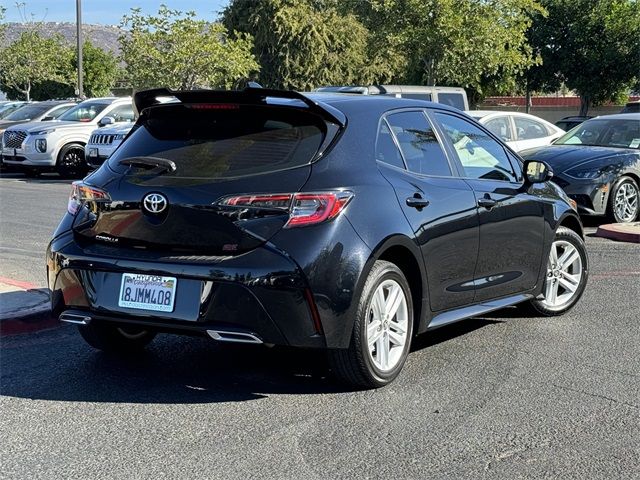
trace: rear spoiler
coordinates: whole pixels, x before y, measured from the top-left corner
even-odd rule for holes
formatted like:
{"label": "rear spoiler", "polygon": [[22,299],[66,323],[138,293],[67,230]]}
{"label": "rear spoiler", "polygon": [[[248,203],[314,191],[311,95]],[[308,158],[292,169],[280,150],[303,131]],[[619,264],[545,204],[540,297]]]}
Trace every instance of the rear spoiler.
{"label": "rear spoiler", "polygon": [[246,105],[265,104],[268,97],[277,98],[299,100],[307,106],[310,111],[320,116],[325,120],[343,127],[346,125],[346,116],[337,109],[322,102],[315,101],[298,92],[293,91],[248,87],[242,90],[174,90],[163,88],[145,90],[135,93],[133,97],[133,105],[138,117],[146,108],[163,103],[159,98],[174,97],[182,103],[233,103]]}

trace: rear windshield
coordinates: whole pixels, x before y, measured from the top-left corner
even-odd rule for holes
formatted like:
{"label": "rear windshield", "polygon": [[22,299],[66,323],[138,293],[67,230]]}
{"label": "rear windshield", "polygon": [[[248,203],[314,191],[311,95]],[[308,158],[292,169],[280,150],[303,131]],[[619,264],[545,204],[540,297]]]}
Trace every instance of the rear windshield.
{"label": "rear windshield", "polygon": [[186,105],[180,104],[154,107],[148,110],[130,136],[110,158],[108,164],[111,169],[123,173],[130,167],[119,164],[121,160],[133,157],[158,157],[173,161],[177,169],[164,175],[194,178],[229,178],[253,175],[287,169],[310,163],[323,141],[326,131],[325,123],[318,116],[297,108],[270,105],[266,106],[244,105]]}

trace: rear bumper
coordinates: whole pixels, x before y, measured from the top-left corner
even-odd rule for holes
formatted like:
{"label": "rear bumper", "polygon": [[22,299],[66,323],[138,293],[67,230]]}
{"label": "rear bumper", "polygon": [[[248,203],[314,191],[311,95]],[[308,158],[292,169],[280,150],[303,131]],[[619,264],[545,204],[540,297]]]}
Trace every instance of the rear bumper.
{"label": "rear bumper", "polygon": [[[93,321],[141,325],[158,330],[177,333],[203,335],[212,330],[252,334],[265,343],[302,347],[323,348],[328,346],[305,276],[296,263],[268,244],[238,257],[145,257],[146,253],[124,251],[107,246],[96,245],[83,249],[74,241],[70,232],[54,239],[49,246],[47,254],[47,269],[49,284],[52,291],[52,308],[56,317],[66,312],[88,316]],[[165,313],[131,309],[118,306],[119,284],[123,272],[175,276],[178,280],[174,311]]]}

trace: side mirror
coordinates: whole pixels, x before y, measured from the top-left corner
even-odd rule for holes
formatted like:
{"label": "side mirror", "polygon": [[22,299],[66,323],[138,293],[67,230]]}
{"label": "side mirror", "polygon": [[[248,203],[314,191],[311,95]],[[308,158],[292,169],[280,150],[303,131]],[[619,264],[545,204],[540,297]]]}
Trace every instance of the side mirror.
{"label": "side mirror", "polygon": [[114,118],[109,116],[104,116],[106,117],[101,118],[97,125],[100,127],[102,127],[114,124],[115,123],[115,119]]}
{"label": "side mirror", "polygon": [[46,116],[42,118],[41,121],[50,121],[54,120],[54,117],[52,116]]}
{"label": "side mirror", "polygon": [[553,177],[553,171],[546,163],[538,161],[532,160],[526,160],[524,164],[523,168],[525,180],[529,183],[543,183],[549,180]]}

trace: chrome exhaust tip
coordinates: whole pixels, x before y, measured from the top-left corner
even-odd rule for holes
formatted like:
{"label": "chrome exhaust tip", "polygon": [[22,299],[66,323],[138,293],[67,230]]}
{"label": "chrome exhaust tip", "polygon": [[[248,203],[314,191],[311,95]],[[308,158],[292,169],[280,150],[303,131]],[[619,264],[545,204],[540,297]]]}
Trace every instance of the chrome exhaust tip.
{"label": "chrome exhaust tip", "polygon": [[59,321],[79,325],[87,325],[91,322],[92,318],[90,316],[81,314],[63,312],[59,317]]}
{"label": "chrome exhaust tip", "polygon": [[261,344],[264,342],[260,338],[255,335],[250,333],[229,331],[217,330],[206,330],[207,334],[212,338],[218,341],[229,342],[242,343]]}

